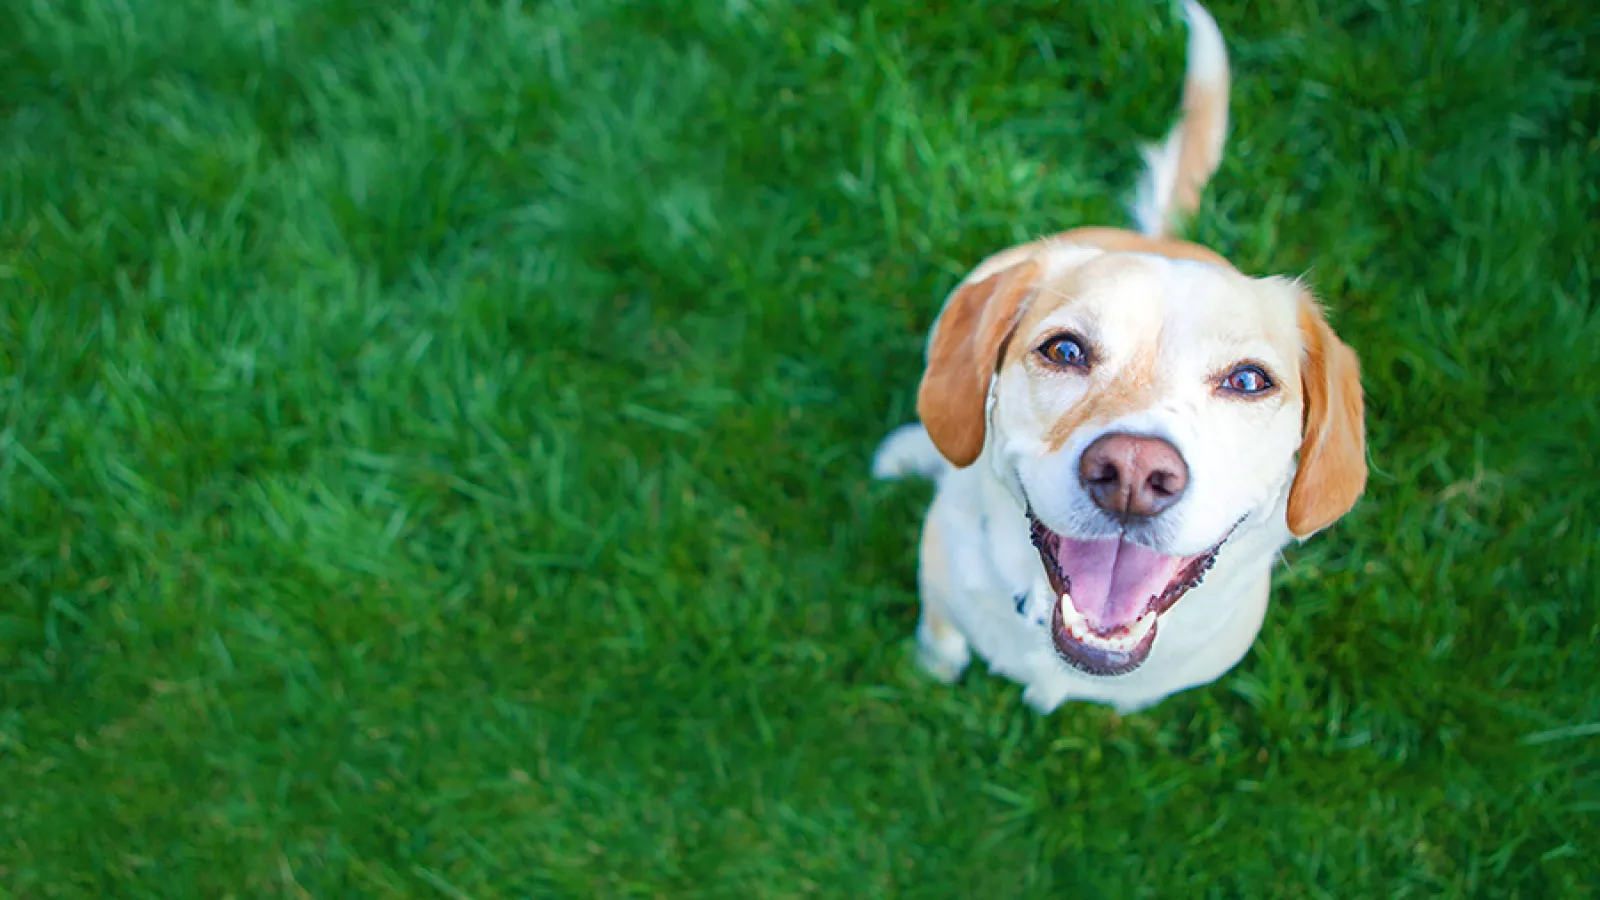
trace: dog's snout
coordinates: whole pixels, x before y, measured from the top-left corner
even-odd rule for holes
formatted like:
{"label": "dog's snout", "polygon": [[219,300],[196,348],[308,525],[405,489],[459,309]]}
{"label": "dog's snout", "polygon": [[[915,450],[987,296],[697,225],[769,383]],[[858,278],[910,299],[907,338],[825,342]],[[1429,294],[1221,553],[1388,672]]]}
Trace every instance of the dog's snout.
{"label": "dog's snout", "polygon": [[1187,465],[1176,447],[1164,439],[1113,432],[1098,438],[1084,452],[1080,460],[1080,479],[1096,505],[1119,518],[1148,518],[1156,516],[1176,503],[1186,489],[1188,478]]}

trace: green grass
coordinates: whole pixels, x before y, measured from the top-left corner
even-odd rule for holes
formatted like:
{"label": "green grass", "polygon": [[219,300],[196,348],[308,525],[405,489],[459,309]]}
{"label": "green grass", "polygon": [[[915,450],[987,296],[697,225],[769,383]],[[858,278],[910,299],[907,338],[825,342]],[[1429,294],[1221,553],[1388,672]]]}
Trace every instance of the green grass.
{"label": "green grass", "polygon": [[1308,272],[1366,366],[1374,476],[1366,500],[1334,530],[1286,554],[1267,627],[1243,666],[1219,682],[1127,719],[1084,705],[1041,719],[979,668],[953,689],[930,684],[909,663],[916,537],[927,486],[870,483],[866,464],[878,438],[911,417],[925,331],[944,291],[987,251],[1055,228],[1120,221],[1140,142],[1163,134],[1176,105],[1185,33],[1167,3],[859,4],[765,0],[366,3],[353,0],[13,0],[0,14],[0,897],[872,897],[1594,896],[1600,881],[1600,319],[1594,291],[1600,180],[1600,20],[1588,4],[1273,0],[1215,5],[1237,65],[1232,143],[1195,233],[1252,272]]}

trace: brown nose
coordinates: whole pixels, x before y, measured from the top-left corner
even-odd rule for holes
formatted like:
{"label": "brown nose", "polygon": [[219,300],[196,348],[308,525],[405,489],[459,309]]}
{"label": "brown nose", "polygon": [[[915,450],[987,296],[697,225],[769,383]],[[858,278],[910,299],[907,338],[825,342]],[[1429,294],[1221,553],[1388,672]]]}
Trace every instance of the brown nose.
{"label": "brown nose", "polygon": [[1098,438],[1084,452],[1080,460],[1080,479],[1098,507],[1121,518],[1149,518],[1159,514],[1177,502],[1187,486],[1188,469],[1176,447],[1164,439],[1113,432]]}

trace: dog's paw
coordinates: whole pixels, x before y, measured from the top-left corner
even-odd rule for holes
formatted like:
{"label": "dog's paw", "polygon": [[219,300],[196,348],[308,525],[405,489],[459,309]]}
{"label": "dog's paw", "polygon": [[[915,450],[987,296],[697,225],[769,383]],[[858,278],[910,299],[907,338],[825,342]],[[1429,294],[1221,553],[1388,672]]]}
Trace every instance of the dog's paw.
{"label": "dog's paw", "polygon": [[1060,690],[1048,690],[1034,683],[1025,688],[1022,697],[1024,703],[1037,713],[1041,715],[1048,715],[1054,712],[1065,700],[1065,693]]}
{"label": "dog's paw", "polygon": [[1127,700],[1111,704],[1118,716],[1129,716],[1150,709],[1165,699],[1165,695],[1152,698],[1144,698],[1137,700]]}
{"label": "dog's paw", "polygon": [[960,678],[971,661],[971,653],[965,641],[959,637],[937,641],[928,641],[919,636],[915,646],[915,656],[918,666],[927,674],[943,684],[952,684]]}
{"label": "dog's paw", "polygon": [[921,668],[940,682],[948,684],[957,680],[971,662],[971,652],[968,642],[962,634],[942,618],[925,609],[916,629],[916,659]]}
{"label": "dog's paw", "polygon": [[919,667],[926,673],[943,684],[951,684],[957,681],[970,663],[970,652],[963,648],[959,654],[933,649],[919,642],[916,648],[916,659]]}

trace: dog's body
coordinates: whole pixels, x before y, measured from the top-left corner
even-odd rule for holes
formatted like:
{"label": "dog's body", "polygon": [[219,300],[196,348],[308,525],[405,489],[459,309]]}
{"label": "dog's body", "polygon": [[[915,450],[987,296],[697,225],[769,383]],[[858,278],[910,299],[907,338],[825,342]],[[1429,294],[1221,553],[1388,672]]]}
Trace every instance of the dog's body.
{"label": "dog's body", "polygon": [[1148,167],[1134,211],[1142,232],[1089,227],[1002,251],[983,262],[953,291],[933,330],[917,409],[923,424],[904,426],[884,440],[873,466],[878,478],[921,475],[938,483],[921,537],[919,579],[922,609],[917,635],[921,664],[940,680],[954,681],[977,651],[993,671],[1025,685],[1025,701],[1043,713],[1074,699],[1109,703],[1126,712],[1148,706],[1176,692],[1213,681],[1238,663],[1256,638],[1267,608],[1271,568],[1281,548],[1332,523],[1351,508],[1365,487],[1363,411],[1356,356],[1336,338],[1305,288],[1286,278],[1247,278],[1212,251],[1167,235],[1175,218],[1192,212],[1223,151],[1229,76],[1224,42],[1210,14],[1189,0],[1190,43],[1183,118],[1164,143],[1145,152]]}

